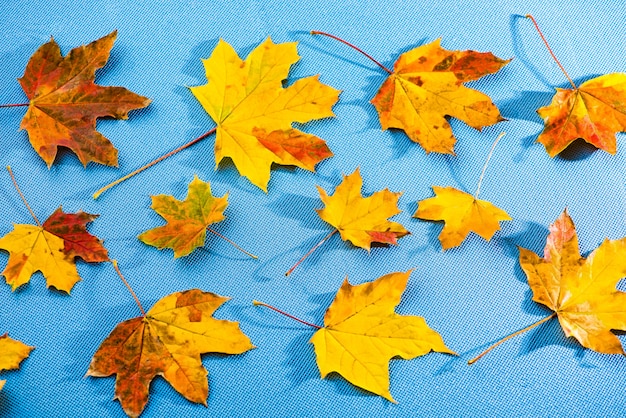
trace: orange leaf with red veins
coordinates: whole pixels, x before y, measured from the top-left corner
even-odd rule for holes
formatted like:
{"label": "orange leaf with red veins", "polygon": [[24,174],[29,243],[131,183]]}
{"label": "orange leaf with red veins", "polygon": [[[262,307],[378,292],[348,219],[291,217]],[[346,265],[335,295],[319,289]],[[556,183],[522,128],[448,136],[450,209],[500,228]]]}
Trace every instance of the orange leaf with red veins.
{"label": "orange leaf with red veins", "polygon": [[29,60],[24,75],[19,81],[30,102],[27,112],[22,121],[20,127],[28,132],[31,145],[49,167],[53,164],[59,145],[71,149],[85,166],[91,161],[116,167],[118,163],[117,151],[109,140],[95,130],[97,117],[108,117],[126,119],[130,110],[146,107],[151,101],[122,87],[105,87],[94,84],[95,71],[105,65],[118,32],[114,32],[89,44],[75,48],[66,57],[62,56],[58,44],[52,39],[37,50]]}
{"label": "orange leaf with red veins", "polygon": [[581,138],[598,148],[612,154],[616,154],[616,133],[626,131],[626,73],[612,73],[589,80],[580,85],[577,89],[565,89],[557,88],[551,104],[536,110],[540,117],[544,119],[545,126],[537,141],[544,145],[549,155],[553,157],[561,152],[577,139]]}
{"label": "orange leaf with red veins", "polygon": [[0,239],[0,249],[9,251],[9,259],[6,267],[2,274],[13,290],[30,281],[32,274],[37,271],[41,271],[47,282],[48,287],[52,286],[59,290],[69,293],[74,284],[80,280],[74,260],[77,256],[88,262],[99,262],[108,261],[107,251],[103,246],[101,240],[87,232],[86,224],[94,220],[97,216],[80,211],[75,214],[65,214],[60,206],[41,226],[25,224],[14,224],[14,229]]}
{"label": "orange leaf with red veins", "polygon": [[393,72],[382,85],[372,102],[378,112],[382,129],[397,128],[404,130],[411,140],[420,144],[427,153],[432,152],[454,154],[454,145],[456,141],[446,116],[454,117],[479,130],[504,120],[488,95],[467,87],[463,83],[476,80],[488,74],[495,73],[510,61],[501,59],[490,53],[482,53],[474,51],[451,51],[440,47],[440,38],[430,43],[420,46],[401,55],[395,63]]}
{"label": "orange leaf with red veins", "polygon": [[410,233],[400,224],[386,219],[401,212],[396,205],[401,193],[395,193],[386,189],[376,192],[368,197],[361,196],[362,180],[358,167],[354,173],[343,177],[343,181],[335,190],[334,194],[330,196],[318,185],[318,190],[325,208],[316,210],[320,218],[335,227],[340,233],[343,240],[349,240],[354,245],[369,250],[373,242],[397,245],[397,239]]}
{"label": "orange leaf with red veins", "polygon": [[195,289],[171,294],[159,300],[145,316],[128,320],[117,325],[95,353],[88,371],[88,376],[105,377],[116,374],[115,399],[119,400],[126,414],[135,417],[141,414],[148,400],[150,382],[159,374],[168,381],[176,391],[190,401],[206,405],[208,393],[207,370],[203,367],[200,354],[207,353],[239,354],[254,348],[249,339],[240,329],[237,322],[216,319],[211,316],[228,298]]}

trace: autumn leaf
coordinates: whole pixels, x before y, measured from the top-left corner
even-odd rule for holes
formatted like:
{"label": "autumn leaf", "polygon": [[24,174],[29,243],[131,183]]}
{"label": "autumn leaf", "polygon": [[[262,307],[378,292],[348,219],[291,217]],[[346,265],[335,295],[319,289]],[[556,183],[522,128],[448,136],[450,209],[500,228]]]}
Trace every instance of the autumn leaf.
{"label": "autumn leaf", "polygon": [[259,258],[244,250],[232,241],[210,228],[208,226],[226,219],[223,213],[228,204],[226,194],[222,197],[214,197],[211,193],[210,183],[201,181],[196,174],[188,187],[188,194],[184,202],[169,195],[162,195],[152,196],[152,203],[151,208],[166,220],[166,225],[154,228],[144,232],[138,236],[139,240],[158,249],[169,248],[173,249],[175,259],[190,254],[194,249],[204,245],[207,230],[225,240],[242,252],[253,258]]}
{"label": "autumn leaf", "polygon": [[27,112],[19,127],[27,131],[32,146],[49,167],[53,164],[59,145],[71,149],[85,166],[91,161],[116,167],[118,162],[117,151],[108,139],[95,130],[97,117],[109,117],[126,119],[130,110],[146,107],[151,101],[122,87],[103,87],[95,84],[95,71],[105,65],[118,32],[114,32],[89,44],[75,48],[66,57],[62,56],[58,44],[52,39],[37,50],[29,60],[24,75],[19,81],[30,102]]}
{"label": "autumn leaf", "polygon": [[[618,290],[616,286],[622,278],[626,277],[626,260],[623,256],[626,250],[626,238],[615,240],[606,239],[587,258],[581,257],[574,223],[565,210],[551,226],[542,257],[527,249],[519,248],[520,254],[519,259],[521,267],[528,279],[528,283],[533,293],[533,301],[543,305],[554,312],[550,315],[512,335],[517,335],[550,320],[556,316],[566,336],[575,338],[585,347],[604,354],[625,354],[619,339],[611,330],[626,331],[626,293]],[[500,343],[507,340],[510,336],[495,344],[470,362],[474,362]]]}
{"label": "autumn leaf", "polygon": [[[6,333],[0,337],[0,371],[18,369],[21,362],[28,357],[30,353],[35,347],[28,346],[19,341],[13,339],[8,336],[8,333]],[[0,382],[0,389],[1,391],[6,381],[2,380]]]}
{"label": "autumn leaf", "polygon": [[362,185],[362,178],[358,168],[351,174],[343,177],[342,183],[337,186],[333,195],[329,196],[325,190],[318,186],[318,190],[322,201],[326,207],[316,210],[321,219],[336,228],[294,265],[285,275],[288,275],[307,257],[324,242],[338,231],[344,241],[350,241],[353,245],[370,251],[372,243],[376,243],[397,245],[397,239],[410,233],[399,223],[390,221],[387,219],[402,212],[397,206],[398,200],[402,193],[395,193],[385,189],[374,193],[368,197],[363,197],[361,193]]}
{"label": "autumn leaf", "polygon": [[[316,353],[318,367],[323,379],[331,372],[337,372],[352,384],[394,402],[390,392],[388,362],[395,357],[411,359],[433,351],[451,354],[456,354],[447,347],[439,334],[428,326],[423,317],[396,314],[395,310],[406,287],[411,271],[391,273],[370,282],[354,286],[345,280],[325,314],[323,328],[306,323],[320,329],[310,338]],[[255,302],[256,305],[263,305],[278,310],[261,302]]]}
{"label": "autumn leaf", "polygon": [[613,73],[600,76],[586,81],[579,86],[575,84],[556,57],[542,33],[534,17],[526,15],[531,20],[552,57],[560,68],[572,86],[572,89],[556,88],[556,93],[548,106],[539,108],[537,112],[544,121],[545,126],[537,141],[545,146],[547,152],[552,158],[560,153],[576,140],[580,138],[600,149],[612,154],[616,154],[616,133],[626,131],[626,73]]}
{"label": "autumn leaf", "polygon": [[119,400],[126,414],[134,417],[140,415],[148,400],[150,382],[158,375],[166,379],[176,391],[190,401],[206,405],[208,394],[207,370],[203,367],[200,354],[207,353],[239,354],[254,348],[249,339],[239,328],[238,323],[212,318],[213,314],[228,298],[196,289],[171,294],[161,299],[143,316],[119,323],[97,350],[86,375],[98,377],[105,377],[116,374],[115,399]]}
{"label": "autumn leaf", "polygon": [[240,174],[248,178],[253,184],[266,191],[272,163],[295,166],[312,171],[316,163],[331,156],[331,152],[323,140],[313,135],[306,134],[292,127],[292,122],[303,123],[313,120],[334,116],[331,109],[338,99],[339,91],[321,83],[318,76],[306,77],[283,89],[282,83],[287,77],[291,66],[299,60],[295,43],[274,44],[268,37],[264,42],[252,51],[245,61],[241,60],[231,46],[223,40],[219,41],[210,58],[203,61],[209,84],[189,88],[217,125],[215,152],[216,167],[225,156],[231,158]]}
{"label": "autumn leaf", "polygon": [[427,153],[434,152],[449,154],[454,154],[454,146],[456,139],[447,120],[448,116],[461,120],[477,130],[504,120],[488,95],[467,87],[463,83],[469,82],[498,71],[511,60],[501,60],[491,53],[482,53],[474,51],[449,51],[440,46],[440,39],[413,49],[402,54],[395,63],[392,71],[355,46],[333,35],[317,31],[311,33],[331,37],[359,51],[387,72],[389,76],[383,83],[371,102],[378,112],[382,129],[396,128],[404,130],[411,140],[420,144]]}

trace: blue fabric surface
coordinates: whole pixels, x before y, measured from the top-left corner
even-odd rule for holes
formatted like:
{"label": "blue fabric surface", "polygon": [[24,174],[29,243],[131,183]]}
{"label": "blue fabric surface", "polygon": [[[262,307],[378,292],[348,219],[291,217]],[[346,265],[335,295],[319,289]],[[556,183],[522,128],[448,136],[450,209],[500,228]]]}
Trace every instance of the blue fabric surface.
{"label": "blue fabric surface", "polygon": [[[68,211],[84,210],[102,215],[89,227],[105,244],[147,308],[168,293],[196,287],[234,298],[216,312],[218,318],[236,320],[258,348],[240,356],[204,355],[203,362],[209,372],[208,408],[186,401],[161,378],[154,380],[144,417],[182,416],[623,416],[626,358],[597,354],[566,338],[555,320],[506,343],[470,368],[465,362],[492,342],[545,316],[547,311],[534,303],[517,259],[517,245],[541,252],[549,224],[567,207],[577,225],[582,253],[588,253],[605,239],[626,236],[624,174],[626,147],[623,134],[618,134],[618,153],[614,156],[578,143],[553,160],[535,140],[543,125],[534,111],[549,102],[555,86],[567,87],[566,79],[551,59],[530,21],[514,14],[534,14],[565,68],[578,83],[600,74],[626,70],[624,10],[620,2],[512,0],[485,2],[277,1],[179,1],[107,0],[86,7],[81,1],[5,1],[0,10],[0,103],[24,103],[25,97],[15,79],[21,76],[30,55],[53,34],[64,54],[117,28],[120,32],[109,63],[97,75],[99,85],[122,85],[153,100],[149,108],[133,112],[127,121],[100,120],[97,127],[120,151],[120,169],[90,164],[85,170],[73,154],[63,151],[50,171],[32,149],[24,131],[17,132],[25,108],[0,109],[0,167],[11,165],[29,202],[42,221],[61,204]],[[230,162],[214,170],[213,137],[161,163],[93,201],[90,194],[103,185],[215,126],[186,87],[206,83],[200,58],[207,58],[220,37],[233,45],[242,58],[269,34],[275,42],[298,41],[301,60],[292,70],[289,81],[319,73],[323,82],[344,91],[334,109],[338,117],[306,124],[302,129],[325,139],[336,156],[319,164],[317,174],[290,168],[275,168],[267,195],[242,178]],[[124,416],[118,402],[112,401],[115,378],[83,378],[95,350],[118,322],[137,316],[137,307],[110,265],[77,262],[82,279],[68,296],[47,289],[40,273],[15,293],[0,284],[0,330],[37,348],[18,370],[0,374],[8,382],[0,395],[0,416]],[[508,120],[478,132],[453,119],[457,157],[427,154],[400,131],[381,132],[375,109],[368,103],[387,75],[359,54],[330,39],[308,35],[313,28],[347,38],[391,67],[398,54],[441,36],[444,48],[491,51],[501,58],[516,58],[500,72],[469,85],[490,95]],[[370,281],[386,273],[415,268],[398,312],[423,316],[460,357],[432,354],[410,361],[394,360],[390,362],[391,392],[398,405],[358,389],[337,375],[320,380],[310,339],[313,330],[251,304],[252,299],[263,300],[311,322],[322,323],[324,314],[346,274],[354,284]],[[396,247],[372,249],[371,255],[334,237],[287,278],[283,273],[330,229],[313,211],[322,206],[315,185],[331,190],[358,165],[368,194],[385,187],[404,192],[399,204],[403,212],[395,218],[413,232]],[[182,259],[140,243],[135,236],[162,221],[150,208],[149,195],[167,193],[182,199],[194,174],[211,183],[215,195],[230,193],[227,219],[215,228],[261,258],[250,260],[216,237],[209,236],[205,247]],[[442,225],[410,218],[419,200],[432,196],[431,185],[453,186],[473,193],[490,145],[501,130],[507,132],[495,151],[480,194],[513,216],[489,244],[473,234],[461,247],[443,253],[437,238]],[[6,174],[0,173],[0,235],[10,231],[13,223],[33,223]],[[0,265],[9,257],[2,251]]]}

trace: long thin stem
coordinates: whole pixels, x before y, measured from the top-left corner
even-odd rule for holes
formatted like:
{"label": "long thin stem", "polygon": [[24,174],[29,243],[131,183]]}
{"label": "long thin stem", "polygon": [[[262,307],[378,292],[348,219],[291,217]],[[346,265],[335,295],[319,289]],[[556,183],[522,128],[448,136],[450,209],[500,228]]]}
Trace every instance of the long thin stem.
{"label": "long thin stem", "polygon": [[255,255],[245,250],[233,241],[214,230],[208,227],[207,226],[207,230],[212,233],[226,241],[243,253],[254,259],[258,259],[258,256]]}
{"label": "long thin stem", "polygon": [[10,166],[5,167],[8,171],[12,180],[13,184],[19,195],[23,201],[26,207],[32,216],[39,227],[41,227],[41,224],[25,198],[25,197],[21,191],[17,183],[14,175]]}
{"label": "long thin stem", "polygon": [[92,197],[96,199],[104,192],[118,184],[132,177],[148,168],[169,157],[185,149],[206,138],[215,132],[217,128],[214,128],[209,131],[189,142],[162,156],[145,165],[134,171],[103,187],[94,193]]}
{"label": "long thin stem", "polygon": [[534,328],[551,319],[556,316],[556,312],[549,316],[542,319],[504,338],[493,344],[480,354],[474,358],[468,361],[468,365],[474,364],[478,360],[495,348],[504,342],[516,336],[528,331],[533,328]]}
{"label": "long thin stem", "polygon": [[488,155],[481,174],[477,187],[477,189],[474,195],[474,198],[477,199],[480,192],[480,190],[488,164],[491,158],[495,148],[500,139],[505,135],[505,132],[501,132],[494,142]]}
{"label": "long thin stem", "polygon": [[311,31],[310,33],[313,35],[321,35],[329,37],[338,41],[354,49],[362,54],[389,74],[393,74],[393,72],[388,68],[375,59],[370,55],[354,45],[334,35],[325,32],[319,31]]}
{"label": "long thin stem", "polygon": [[301,323],[317,329],[323,328],[315,324],[302,320],[283,311],[279,309],[265,303],[254,300],[252,303],[256,306],[263,306],[275,311],[287,317],[297,321]]}
{"label": "long thin stem", "polygon": [[142,316],[146,316],[145,310],[143,308],[137,296],[130,285],[124,277],[121,272],[119,268],[116,260],[111,260],[111,262],[115,270],[120,278],[126,286],[133,297],[138,307],[141,312]]}
{"label": "long thin stem", "polygon": [[28,106],[31,104],[29,103],[22,103],[18,104],[10,104],[0,105],[0,108],[20,107]]}
{"label": "long thin stem", "polygon": [[529,14],[524,17],[531,19],[531,20],[540,36],[547,48],[552,57],[564,74],[574,89],[577,89],[577,87],[562,65],[559,61],[556,56],[553,52],[542,32],[539,27],[535,19],[532,15]]}
{"label": "long thin stem", "polygon": [[285,276],[289,276],[297,267],[299,265],[309,256],[319,247],[333,235],[339,231],[335,229],[332,231],[319,242],[314,246],[295,264],[285,273]]}

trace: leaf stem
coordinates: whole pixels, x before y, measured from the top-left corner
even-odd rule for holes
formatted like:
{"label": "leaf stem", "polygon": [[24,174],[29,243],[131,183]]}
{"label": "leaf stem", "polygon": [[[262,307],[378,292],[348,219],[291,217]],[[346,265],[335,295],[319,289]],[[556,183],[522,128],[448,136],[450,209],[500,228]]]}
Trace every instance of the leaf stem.
{"label": "leaf stem", "polygon": [[301,323],[317,329],[323,328],[317,325],[300,319],[281,310],[277,308],[267,304],[266,303],[253,300],[253,305],[258,306],[263,306],[275,311],[287,317],[297,321]]}
{"label": "leaf stem", "polygon": [[254,259],[258,259],[258,256],[255,255],[245,250],[233,241],[207,226],[207,230],[212,233],[226,241],[243,253]]}
{"label": "leaf stem", "polygon": [[541,38],[546,46],[550,54],[559,67],[566,77],[574,89],[577,89],[577,87],[562,65],[559,61],[556,56],[553,52],[547,41],[539,27],[535,19],[532,15],[528,14],[525,17],[530,19],[534,25]]}
{"label": "leaf stem", "polygon": [[22,103],[18,104],[10,104],[0,105],[0,108],[20,107],[28,106],[31,104],[29,103]]}
{"label": "leaf stem", "polygon": [[319,242],[315,245],[297,262],[285,273],[285,276],[289,276],[296,268],[299,265],[309,256],[319,247],[333,235],[338,232],[338,229],[335,229],[332,231]]}
{"label": "leaf stem", "polygon": [[480,192],[480,190],[488,164],[491,158],[495,148],[500,139],[507,133],[503,132],[496,138],[494,142],[488,155],[481,174],[477,187],[477,189],[474,195],[474,198],[477,199]]}
{"label": "leaf stem", "polygon": [[108,184],[97,191],[92,195],[93,199],[96,199],[104,192],[118,184],[132,177],[148,168],[169,157],[187,148],[204,139],[212,134],[216,131],[217,127],[212,129],[191,141],[160,157],[111,183]]}
{"label": "leaf stem", "polygon": [[393,72],[388,68],[375,59],[370,55],[354,45],[334,35],[325,32],[312,30],[314,31],[309,32],[313,35],[321,35],[329,37],[338,41],[350,47],[359,52],[369,59],[378,66],[389,74],[393,74]]}
{"label": "leaf stem", "polygon": [[480,354],[474,358],[468,361],[468,365],[471,365],[481,358],[489,352],[504,342],[533,328],[534,328],[551,319],[557,315],[555,311],[553,314],[538,321],[502,339],[492,345]]}
{"label": "leaf stem", "polygon": [[111,262],[115,270],[120,278],[126,286],[133,297],[142,314],[143,317],[147,316],[137,296],[130,285],[124,277],[121,272],[118,266],[118,264],[116,260],[111,260]]}
{"label": "leaf stem", "polygon": [[6,166],[6,170],[7,169],[9,173],[14,186],[25,205],[39,227],[41,227],[42,226],[40,222],[31,208],[22,192],[21,191],[17,183],[14,175],[10,166]]}

